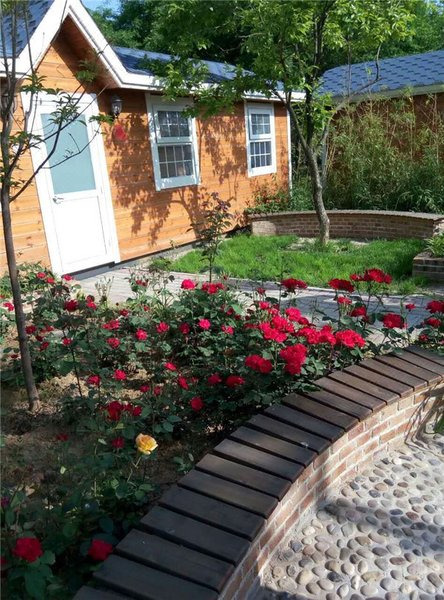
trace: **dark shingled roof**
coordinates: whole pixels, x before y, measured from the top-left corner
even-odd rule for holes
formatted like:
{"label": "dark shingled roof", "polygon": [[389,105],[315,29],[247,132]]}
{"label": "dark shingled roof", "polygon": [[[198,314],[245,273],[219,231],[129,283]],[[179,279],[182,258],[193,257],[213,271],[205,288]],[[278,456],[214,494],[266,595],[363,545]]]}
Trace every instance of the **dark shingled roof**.
{"label": "dark shingled roof", "polygon": [[[119,47],[114,46],[113,49],[116,53],[127,71],[134,73],[150,76],[154,76],[154,73],[146,66],[139,66],[147,60],[154,61],[168,62],[172,59],[171,55],[167,54],[142,50]],[[234,78],[234,67],[227,64],[211,61],[200,61],[208,67],[208,74],[207,83],[215,83]]]}
{"label": "dark shingled roof", "polygon": [[[362,93],[376,93],[444,84],[444,50],[380,60],[380,79],[375,83],[365,88]],[[353,64],[337,67],[324,72],[323,81],[319,91],[323,94],[329,94],[333,97],[341,97],[353,93],[357,93],[374,80],[376,76],[376,66],[374,61]]]}
{"label": "dark shingled roof", "polygon": [[[54,0],[30,0],[27,9],[28,13],[27,15],[23,12],[20,16],[17,26],[16,57],[22,52],[26,45],[28,40],[33,34],[42,20]],[[7,15],[3,15],[3,25],[0,31],[0,48],[2,48],[1,35],[3,29],[5,37],[6,54],[8,58],[12,56],[12,22],[11,17]],[[25,23],[27,23],[28,31],[26,29]],[[24,8],[27,3],[23,3]]]}

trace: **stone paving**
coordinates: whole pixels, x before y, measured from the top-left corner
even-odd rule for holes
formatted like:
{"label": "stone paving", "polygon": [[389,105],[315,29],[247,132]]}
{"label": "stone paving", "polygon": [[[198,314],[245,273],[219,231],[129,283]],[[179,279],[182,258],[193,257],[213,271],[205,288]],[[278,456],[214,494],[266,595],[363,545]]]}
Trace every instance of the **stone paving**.
{"label": "stone paving", "polygon": [[444,436],[427,435],[428,441],[411,443],[388,453],[329,498],[327,504],[300,522],[274,554],[262,579],[261,590],[252,595],[250,600],[364,600],[444,600]]}
{"label": "stone paving", "polygon": [[[119,267],[100,273],[85,277],[81,275],[77,277],[85,292],[90,294],[97,295],[96,284],[107,280],[111,282],[110,299],[115,302],[122,302],[132,295],[128,280],[132,267]],[[311,287],[299,293],[296,304],[303,314],[308,317],[320,320],[324,314],[333,319],[337,318],[338,313],[333,290]],[[403,299],[405,303],[414,303],[417,308],[408,315],[408,324],[414,326],[430,314],[424,309],[431,297],[417,294]],[[242,293],[248,292],[259,285],[265,288],[268,296],[277,298],[279,294],[279,286],[273,282],[265,282],[255,283],[247,280],[229,279],[228,281]],[[174,279],[166,284],[172,292],[178,291],[183,279],[207,280],[206,276],[175,272],[170,274]],[[392,296],[384,300],[383,310],[396,312],[399,308],[400,296]],[[373,303],[370,308],[375,308]]]}

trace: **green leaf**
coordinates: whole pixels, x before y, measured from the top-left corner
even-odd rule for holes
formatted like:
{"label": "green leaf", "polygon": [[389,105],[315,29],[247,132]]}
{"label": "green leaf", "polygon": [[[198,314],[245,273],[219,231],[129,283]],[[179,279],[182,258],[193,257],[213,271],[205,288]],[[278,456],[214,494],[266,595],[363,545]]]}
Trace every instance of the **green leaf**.
{"label": "green leaf", "polygon": [[26,590],[30,597],[39,600],[45,600],[45,586],[46,580],[42,573],[37,570],[29,570],[25,574],[25,586]]}
{"label": "green leaf", "polygon": [[114,524],[113,520],[109,517],[104,517],[99,520],[99,526],[105,533],[109,533],[110,534],[113,532],[114,528]]}

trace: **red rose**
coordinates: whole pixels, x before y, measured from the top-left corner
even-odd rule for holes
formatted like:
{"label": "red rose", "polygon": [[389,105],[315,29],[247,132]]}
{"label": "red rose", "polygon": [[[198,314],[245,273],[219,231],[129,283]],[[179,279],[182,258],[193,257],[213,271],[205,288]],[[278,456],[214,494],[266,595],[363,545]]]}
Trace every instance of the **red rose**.
{"label": "red rose", "polygon": [[279,354],[286,364],[285,371],[292,375],[299,374],[304,363],[306,359],[307,349],[303,344],[295,344],[297,345],[290,346],[281,350]]}
{"label": "red rose", "polygon": [[375,268],[371,269],[367,269],[363,274],[362,281],[372,282],[371,281],[378,283],[383,283],[390,284],[392,280],[391,276],[385,273],[380,269]]}
{"label": "red rose", "polygon": [[250,368],[258,372],[263,374],[267,374],[271,372],[273,368],[272,362],[270,360],[266,359],[259,355],[251,355],[245,358],[245,365]]}
{"label": "red rose", "polygon": [[36,560],[43,555],[42,547],[40,542],[37,538],[31,537],[23,537],[16,540],[16,543],[12,551],[14,555],[30,563],[34,562]]}
{"label": "red rose", "polygon": [[426,308],[429,312],[434,313],[444,313],[444,300],[443,302],[436,300],[431,300],[426,306]]}
{"label": "red rose", "polygon": [[162,394],[162,387],[159,385],[155,385],[153,389],[153,394],[156,396],[158,396]]}
{"label": "red rose", "polygon": [[193,281],[189,279],[186,279],[182,281],[181,286],[182,289],[190,290],[195,288],[196,286],[196,285]]}
{"label": "red rose", "polygon": [[56,435],[56,440],[59,441],[65,442],[68,441],[69,437],[68,434],[64,433],[60,433]]}
{"label": "red rose", "polygon": [[120,340],[118,338],[114,337],[108,337],[106,341],[111,348],[116,349],[118,348],[120,344]]}
{"label": "red rose", "polygon": [[225,288],[225,286],[221,283],[220,282],[216,283],[212,283],[204,282],[206,283],[202,283],[201,289],[211,295],[215,294],[220,290],[226,289]]}
{"label": "red rose", "polygon": [[62,344],[66,346],[67,346],[71,345],[73,341],[72,338],[64,337],[62,340]]}
{"label": "red rose", "polygon": [[228,335],[234,335],[234,329],[232,326],[222,325],[221,330]]}
{"label": "red rose", "polygon": [[164,365],[166,369],[172,371],[176,371],[177,369],[177,368],[172,362],[168,362]]}
{"label": "red rose", "polygon": [[126,379],[127,377],[126,373],[123,371],[119,369],[116,369],[114,372],[113,378],[118,381],[122,381]]}
{"label": "red rose", "polygon": [[46,274],[45,272],[38,272],[36,275],[37,278],[43,280],[45,279],[47,275]]}
{"label": "red rose", "polygon": [[123,405],[118,401],[111,401],[105,408],[108,414],[108,418],[112,421],[119,421],[122,413],[124,409],[124,405]]}
{"label": "red rose", "polygon": [[134,406],[132,410],[132,416],[137,417],[141,416],[142,411],[142,407],[140,406]]}
{"label": "red rose", "polygon": [[319,342],[322,343],[327,343],[333,346],[336,343],[336,339],[332,331],[332,327],[328,325],[324,325],[321,329],[319,333]]}
{"label": "red rose", "polygon": [[367,310],[365,306],[361,305],[357,306],[356,306],[351,310],[350,315],[350,316],[355,317],[365,317],[367,314]]}
{"label": "red rose", "polygon": [[26,332],[29,336],[30,335],[36,332],[37,328],[35,325],[30,325],[26,326]]}
{"label": "red rose", "polygon": [[194,397],[190,400],[190,404],[191,408],[195,411],[201,411],[204,406],[204,404],[201,398],[199,397]]}
{"label": "red rose", "polygon": [[227,387],[234,388],[243,385],[245,382],[244,378],[240,376],[236,375],[231,375],[226,378],[225,383]]}
{"label": "red rose", "polygon": [[100,386],[101,379],[99,375],[90,375],[87,379],[87,383],[90,385]]}
{"label": "red rose", "polygon": [[336,300],[337,300],[338,304],[345,305],[350,305],[352,302],[350,298],[343,296],[338,296]]}
{"label": "red rose", "polygon": [[129,312],[127,309],[121,309],[119,312],[120,315],[124,317],[128,316]]}
{"label": "red rose", "polygon": [[259,309],[264,310],[268,310],[270,307],[270,303],[266,301],[259,301],[258,304]]}
{"label": "red rose", "polygon": [[287,289],[287,291],[291,292],[295,292],[296,289],[306,289],[307,285],[304,281],[292,278],[288,278],[281,281],[281,285]]}
{"label": "red rose", "polygon": [[125,444],[125,441],[123,437],[119,436],[119,437],[114,438],[111,442],[112,447],[116,449],[120,449],[124,448]]}
{"label": "red rose", "polygon": [[222,379],[219,374],[215,373],[214,373],[207,378],[207,381],[208,385],[213,386],[218,384],[222,382]]}
{"label": "red rose", "polygon": [[73,280],[73,277],[72,276],[68,274],[64,274],[63,276],[62,274],[62,279],[65,281],[69,281]]}
{"label": "red rose", "polygon": [[256,289],[257,293],[260,295],[265,295],[266,291],[265,288],[260,287]]}
{"label": "red rose", "polygon": [[112,552],[113,548],[112,544],[99,539],[95,539],[91,541],[91,545],[88,551],[88,555],[94,560],[101,561],[105,560]]}
{"label": "red rose", "polygon": [[165,333],[168,332],[169,328],[170,328],[168,324],[164,322],[160,322],[157,326],[156,329],[159,334]]}
{"label": "red rose", "polygon": [[328,285],[334,289],[340,291],[346,291],[351,293],[356,289],[353,285],[349,280],[334,278],[334,279],[329,280]]}
{"label": "red rose", "polygon": [[353,330],[342,330],[335,333],[336,344],[344,346],[352,349],[357,346],[361,348],[365,345],[365,341],[358,333]]}
{"label": "red rose", "polygon": [[404,320],[402,316],[394,313],[388,313],[383,316],[382,321],[384,326],[391,329],[396,328],[404,328],[406,325]]}
{"label": "red rose", "polygon": [[201,329],[206,330],[210,329],[211,325],[211,322],[207,319],[201,319],[198,321],[198,325]]}
{"label": "red rose", "polygon": [[434,317],[431,317],[425,320],[425,324],[426,324],[434,328],[436,328],[440,327],[441,323],[440,319],[438,319]]}
{"label": "red rose", "polygon": [[301,317],[301,313],[299,309],[292,307],[286,309],[285,314],[289,317],[287,318],[291,321],[297,322]]}
{"label": "red rose", "polygon": [[4,301],[3,306],[10,312],[14,311],[14,304],[10,302],[5,302]]}
{"label": "red rose", "polygon": [[92,300],[88,300],[86,303],[87,308],[92,309],[90,310],[95,310],[97,309],[97,305]]}
{"label": "red rose", "polygon": [[45,341],[43,342],[42,342],[39,348],[40,352],[41,352],[45,351],[48,347],[49,346],[49,342]]}
{"label": "red rose", "polygon": [[179,327],[180,332],[184,335],[188,335],[189,334],[191,330],[190,325],[186,323],[182,323]]}
{"label": "red rose", "polygon": [[265,340],[270,340],[278,342],[276,343],[281,343],[285,341],[288,337],[286,333],[282,332],[275,328],[271,327],[270,323],[260,323],[259,328],[262,332],[263,336]]}
{"label": "red rose", "polygon": [[104,329],[111,330],[119,329],[120,325],[119,321],[116,319],[114,319],[102,325],[103,330]]}
{"label": "red rose", "polygon": [[78,304],[77,300],[73,299],[65,301],[64,305],[64,309],[70,312],[73,312],[77,310],[78,308]]}
{"label": "red rose", "polygon": [[150,386],[146,384],[143,385],[139,387],[140,391],[140,392],[145,393],[146,393],[150,390]]}
{"label": "red rose", "polygon": [[179,376],[177,380],[178,386],[185,390],[189,390],[189,386],[185,377],[181,376]]}
{"label": "red rose", "polygon": [[148,335],[146,331],[142,329],[137,329],[136,333],[135,334],[136,339],[140,341],[143,341],[147,339],[147,335]]}
{"label": "red rose", "polygon": [[410,304],[406,304],[405,307],[408,311],[410,311],[416,308],[416,305],[412,303],[408,303]]}

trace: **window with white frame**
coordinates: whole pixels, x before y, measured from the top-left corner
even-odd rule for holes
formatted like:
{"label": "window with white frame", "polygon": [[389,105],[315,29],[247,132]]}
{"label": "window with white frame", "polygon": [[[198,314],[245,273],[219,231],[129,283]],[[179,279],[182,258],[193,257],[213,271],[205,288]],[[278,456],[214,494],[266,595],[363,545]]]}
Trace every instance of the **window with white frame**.
{"label": "window with white frame", "polygon": [[149,118],[150,134],[153,158],[156,188],[158,190],[175,187],[198,184],[199,180],[197,153],[197,143],[194,119],[185,113],[187,105],[183,103],[153,103],[149,110]]}
{"label": "window with white frame", "polygon": [[248,174],[251,176],[276,172],[275,128],[274,127],[274,112],[273,105],[247,104],[246,109],[247,152],[248,168]]}

